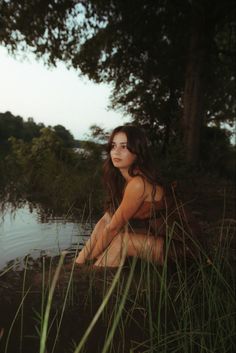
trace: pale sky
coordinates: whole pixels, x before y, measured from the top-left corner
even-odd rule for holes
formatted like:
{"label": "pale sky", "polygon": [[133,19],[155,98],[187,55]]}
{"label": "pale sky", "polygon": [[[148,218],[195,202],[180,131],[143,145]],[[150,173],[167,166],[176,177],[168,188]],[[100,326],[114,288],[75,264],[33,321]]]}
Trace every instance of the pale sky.
{"label": "pale sky", "polygon": [[36,61],[32,56],[27,59],[15,59],[7,53],[6,49],[0,46],[0,112],[3,113],[9,110],[13,115],[18,115],[25,119],[32,117],[36,123],[42,122],[46,125],[56,125],[60,124],[70,131],[74,137],[79,139],[85,138],[89,132],[89,128],[92,124],[96,124],[107,129],[112,129],[129,121],[129,117],[124,117],[121,112],[107,111],[111,89],[108,85],[100,84],[95,84],[87,79],[79,77],[77,72],[74,69],[68,70],[62,62],[57,68],[48,68],[41,62]]}

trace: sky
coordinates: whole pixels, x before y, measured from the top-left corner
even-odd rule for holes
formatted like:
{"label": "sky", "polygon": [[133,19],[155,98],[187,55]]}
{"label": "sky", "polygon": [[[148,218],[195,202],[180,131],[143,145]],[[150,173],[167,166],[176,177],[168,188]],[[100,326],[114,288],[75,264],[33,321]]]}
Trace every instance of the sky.
{"label": "sky", "polygon": [[82,79],[74,69],[68,70],[62,62],[55,68],[49,68],[41,62],[35,60],[32,56],[24,59],[20,58],[16,59],[8,54],[5,48],[0,46],[0,114],[9,111],[14,115],[19,115],[25,120],[30,117],[37,123],[42,122],[47,126],[62,125],[71,132],[75,139],[87,139],[89,132],[89,126],[96,124],[106,129],[112,129],[129,121],[129,117],[122,115],[122,113],[107,109],[111,92],[111,87],[103,84],[96,84],[84,77]]}

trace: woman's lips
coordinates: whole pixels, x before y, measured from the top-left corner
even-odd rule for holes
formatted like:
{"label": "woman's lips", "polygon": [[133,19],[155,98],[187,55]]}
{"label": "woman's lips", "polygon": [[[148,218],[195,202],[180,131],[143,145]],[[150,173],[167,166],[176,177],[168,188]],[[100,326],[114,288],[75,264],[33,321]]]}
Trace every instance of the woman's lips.
{"label": "woman's lips", "polygon": [[112,160],[115,162],[120,162],[122,160],[119,158],[113,158]]}

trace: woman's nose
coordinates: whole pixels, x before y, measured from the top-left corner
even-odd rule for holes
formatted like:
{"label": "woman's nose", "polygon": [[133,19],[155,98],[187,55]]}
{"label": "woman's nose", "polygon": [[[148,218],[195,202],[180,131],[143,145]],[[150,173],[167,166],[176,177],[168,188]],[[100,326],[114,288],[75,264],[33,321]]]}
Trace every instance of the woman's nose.
{"label": "woman's nose", "polygon": [[114,154],[120,154],[121,150],[122,149],[118,146],[113,150]]}

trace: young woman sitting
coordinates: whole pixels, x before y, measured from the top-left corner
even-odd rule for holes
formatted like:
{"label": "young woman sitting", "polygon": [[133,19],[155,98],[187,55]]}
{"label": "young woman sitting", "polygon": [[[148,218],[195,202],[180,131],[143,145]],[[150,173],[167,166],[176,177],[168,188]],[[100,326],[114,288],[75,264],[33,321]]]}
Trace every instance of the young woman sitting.
{"label": "young woman sitting", "polygon": [[108,200],[105,213],[96,225],[90,237],[80,252],[76,260],[76,264],[83,264],[88,260],[93,260],[93,266],[102,266],[117,267],[123,264],[126,257],[134,256],[155,262],[160,265],[164,264],[165,256],[169,260],[174,261],[185,258],[193,258],[197,256],[197,240],[200,230],[192,215],[181,202],[177,201],[173,188],[165,188],[155,174],[154,166],[148,146],[148,142],[145,133],[139,128],[128,125],[117,127],[111,134],[107,148],[108,155],[104,165],[104,180],[107,188]]}

